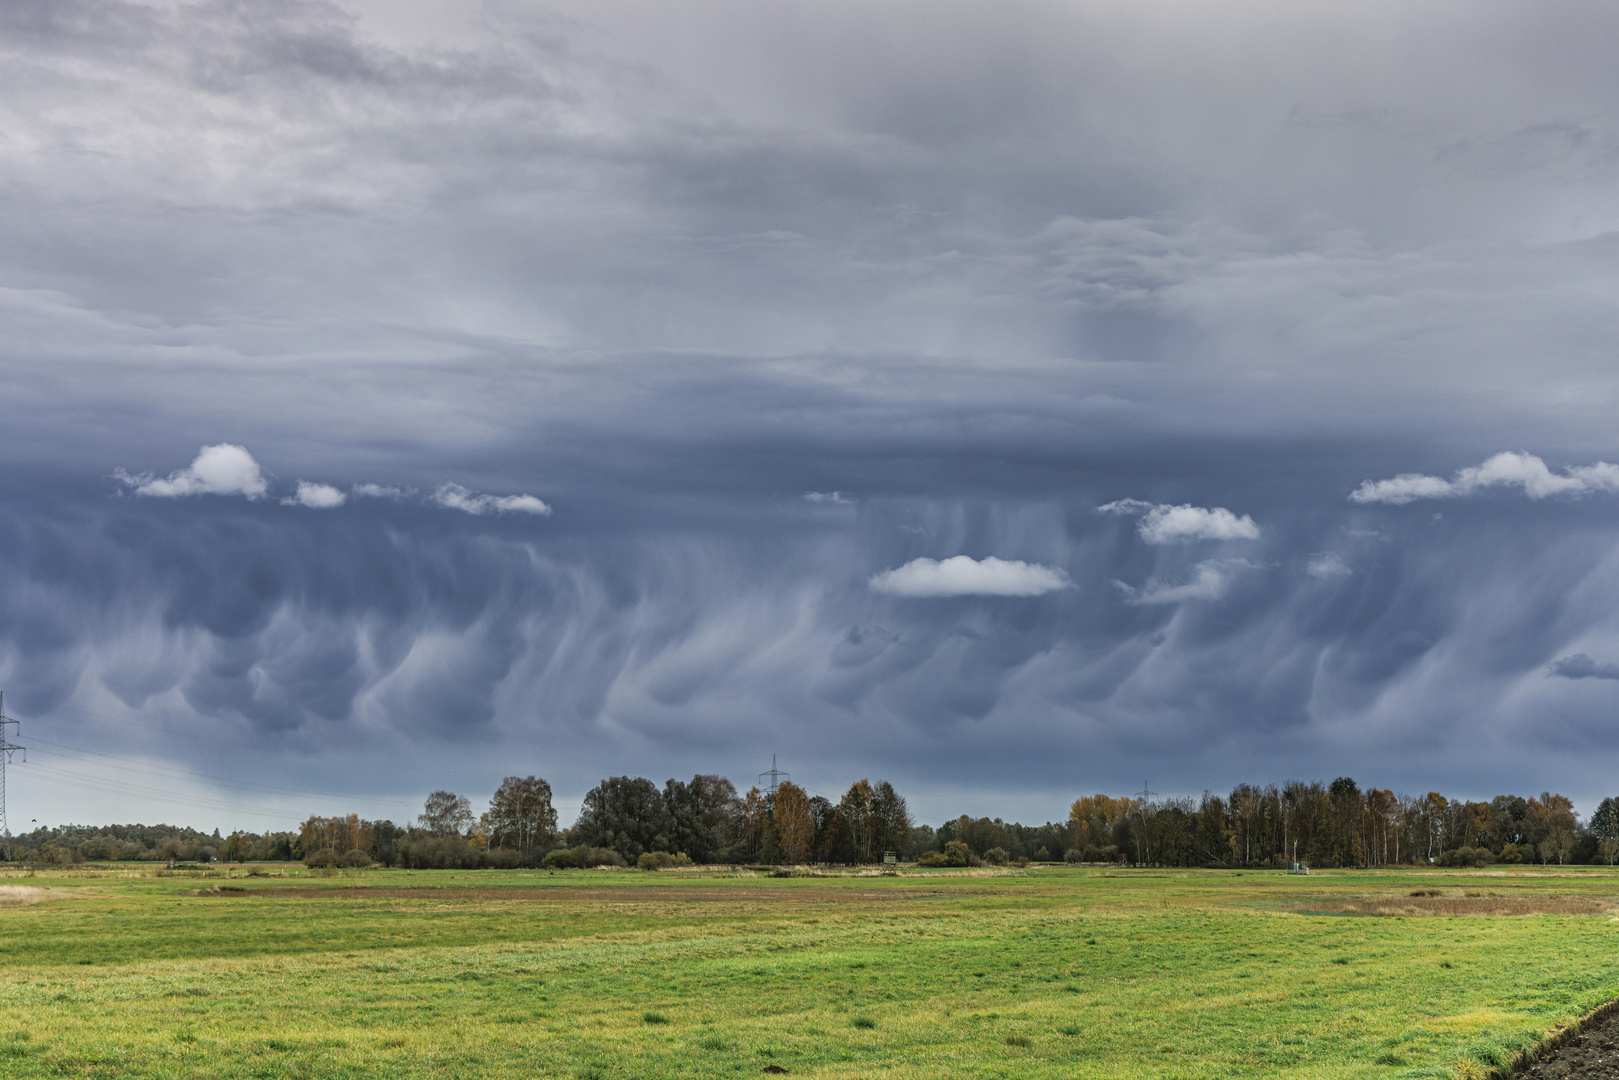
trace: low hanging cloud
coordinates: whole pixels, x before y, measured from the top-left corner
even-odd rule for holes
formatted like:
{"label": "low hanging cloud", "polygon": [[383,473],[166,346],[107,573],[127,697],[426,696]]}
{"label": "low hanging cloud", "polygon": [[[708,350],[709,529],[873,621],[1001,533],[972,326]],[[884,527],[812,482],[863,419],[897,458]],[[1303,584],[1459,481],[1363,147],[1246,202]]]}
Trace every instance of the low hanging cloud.
{"label": "low hanging cloud", "polygon": [[359,483],[352,486],[352,493],[357,497],[370,498],[401,499],[415,492],[400,487],[380,485],[373,483]]}
{"label": "low hanging cloud", "polygon": [[1261,532],[1249,514],[1240,516],[1225,508],[1206,508],[1189,505],[1152,504],[1143,500],[1128,498],[1097,507],[1101,513],[1141,517],[1136,531],[1147,543],[1162,544],[1203,540],[1224,540],[1257,539]]}
{"label": "low hanging cloud", "polygon": [[257,462],[243,446],[223,443],[202,447],[190,466],[172,473],[166,478],[158,478],[149,473],[132,475],[120,468],[114,472],[115,478],[138,495],[171,498],[205,494],[240,495],[250,499],[261,498],[267,493],[268,485]]}
{"label": "low hanging cloud", "polygon": [[971,595],[1021,597],[1038,596],[1068,587],[1070,583],[1066,574],[1059,569],[1017,560],[1004,560],[991,556],[978,561],[962,554],[940,561],[924,557],[913,560],[900,567],[875,574],[869,580],[870,587],[876,591],[897,596],[914,598],[967,596]]}
{"label": "low hanging cloud", "polygon": [[1619,680],[1619,664],[1603,663],[1594,660],[1584,653],[1576,653],[1553,661],[1548,668],[1548,676],[1572,679],[1584,679],[1589,678]]}
{"label": "low hanging cloud", "polygon": [[1139,589],[1116,579],[1112,582],[1127,603],[1135,605],[1155,605],[1179,603],[1189,601],[1211,601],[1223,598],[1235,570],[1253,567],[1244,560],[1224,560],[1198,563],[1191,581],[1182,583],[1167,583],[1150,581]]}
{"label": "low hanging cloud", "polygon": [[333,486],[309,481],[299,481],[295,494],[281,501],[286,505],[299,505],[313,509],[329,509],[342,506],[347,500],[346,494]]}
{"label": "low hanging cloud", "polygon": [[525,513],[545,516],[552,514],[552,507],[537,497],[526,494],[499,496],[473,492],[459,484],[445,483],[429,497],[429,502],[445,508],[459,510],[472,515],[485,515],[495,513]]}
{"label": "low hanging cloud", "polygon": [[1353,571],[1336,553],[1323,552],[1311,555],[1306,565],[1306,574],[1319,580],[1325,580],[1352,575]]}
{"label": "low hanging cloud", "polygon": [[1502,452],[1491,457],[1481,465],[1460,469],[1452,480],[1423,474],[1408,473],[1380,481],[1364,481],[1349,497],[1351,501],[1364,504],[1378,503],[1402,505],[1421,499],[1464,497],[1490,487],[1518,487],[1530,498],[1539,499],[1555,495],[1577,496],[1590,493],[1619,491],[1619,465],[1599,461],[1591,465],[1570,467],[1562,473],[1554,473],[1540,457],[1523,452]]}

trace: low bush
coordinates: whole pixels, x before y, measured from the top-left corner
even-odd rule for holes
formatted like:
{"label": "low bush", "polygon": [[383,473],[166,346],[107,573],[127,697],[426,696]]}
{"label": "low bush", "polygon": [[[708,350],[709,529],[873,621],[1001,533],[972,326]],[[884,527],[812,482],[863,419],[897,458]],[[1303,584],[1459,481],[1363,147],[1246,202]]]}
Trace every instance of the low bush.
{"label": "low bush", "polygon": [[607,866],[624,867],[628,865],[623,857],[611,849],[598,848],[582,845],[577,847],[558,849],[549,852],[541,862],[542,866],[553,869],[571,869]]}
{"label": "low bush", "polygon": [[345,852],[337,858],[336,864],[348,868],[367,868],[373,863],[369,853],[358,850],[351,850]]}
{"label": "low bush", "polygon": [[1010,853],[1005,849],[997,846],[987,850],[982,857],[984,862],[990,865],[997,866],[1007,865],[1011,858]]}
{"label": "low bush", "polygon": [[1064,860],[1070,863],[1090,863],[1101,862],[1112,863],[1118,861],[1118,850],[1116,845],[1089,845],[1083,848],[1071,848],[1065,851]]}
{"label": "low bush", "polygon": [[338,863],[338,854],[334,848],[322,848],[313,852],[307,853],[303,861],[305,866],[314,869],[335,867]]}
{"label": "low bush", "polygon": [[628,865],[624,857],[612,849],[588,847],[581,847],[574,850],[581,855],[581,864],[586,867],[605,867],[609,866],[622,868]]}
{"label": "low bush", "polygon": [[918,861],[918,865],[925,867],[964,867],[970,864],[974,858],[965,842],[952,840],[946,843],[943,851],[924,852]]}
{"label": "low bush", "polygon": [[499,869],[514,869],[520,864],[520,856],[517,851],[507,848],[491,848],[485,852],[485,864],[489,867]]}
{"label": "low bush", "polygon": [[672,854],[660,851],[651,851],[640,854],[636,864],[636,869],[651,871],[681,867],[689,867],[694,865],[693,861],[683,853]]}
{"label": "low bush", "polygon": [[1496,858],[1488,848],[1476,848],[1465,845],[1456,849],[1444,852],[1436,861],[1437,865],[1444,867],[1486,867],[1492,865]]}

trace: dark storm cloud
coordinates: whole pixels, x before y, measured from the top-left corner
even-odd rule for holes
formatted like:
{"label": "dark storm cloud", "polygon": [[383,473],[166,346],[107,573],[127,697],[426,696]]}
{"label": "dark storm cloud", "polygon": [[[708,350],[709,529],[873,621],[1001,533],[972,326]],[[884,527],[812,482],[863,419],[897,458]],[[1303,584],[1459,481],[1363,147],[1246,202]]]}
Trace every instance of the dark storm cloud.
{"label": "dark storm cloud", "polygon": [[0,8],[0,455],[0,671],[13,708],[81,743],[137,747],[129,720],[167,725],[142,751],[228,773],[255,747],[262,776],[379,795],[537,770],[573,798],[607,772],[747,774],[773,750],[818,788],[889,774],[931,815],[977,799],[993,814],[1055,815],[1078,788],[1195,790],[1242,780],[1328,774],[1486,795],[1506,787],[1607,795],[1610,699],[1597,661],[1615,649],[1614,375],[1619,96],[1609,70],[1619,21],[1606,6],[1374,5],[1353,15],[1282,4],[1071,5],[151,3],[78,0]]}
{"label": "dark storm cloud", "polygon": [[1557,659],[1548,666],[1548,673],[1554,676],[1571,679],[1619,679],[1619,666],[1611,663],[1600,663],[1583,653],[1577,653]]}

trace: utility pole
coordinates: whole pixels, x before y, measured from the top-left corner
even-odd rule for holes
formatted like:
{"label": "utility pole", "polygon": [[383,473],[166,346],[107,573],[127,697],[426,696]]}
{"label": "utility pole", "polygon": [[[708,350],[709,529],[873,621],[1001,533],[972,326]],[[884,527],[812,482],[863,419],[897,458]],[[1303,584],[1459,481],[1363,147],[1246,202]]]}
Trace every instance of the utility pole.
{"label": "utility pole", "polygon": [[10,841],[11,837],[6,817],[6,796],[5,767],[15,752],[22,751],[26,762],[26,752],[24,747],[11,743],[7,736],[5,724],[16,725],[20,736],[20,722],[3,716],[3,691],[0,691],[0,841],[5,842],[7,862],[11,860]]}
{"label": "utility pole", "polygon": [[777,768],[776,755],[772,754],[772,768],[767,772],[758,775],[759,780],[769,794],[774,794],[783,780],[790,780],[790,774]]}

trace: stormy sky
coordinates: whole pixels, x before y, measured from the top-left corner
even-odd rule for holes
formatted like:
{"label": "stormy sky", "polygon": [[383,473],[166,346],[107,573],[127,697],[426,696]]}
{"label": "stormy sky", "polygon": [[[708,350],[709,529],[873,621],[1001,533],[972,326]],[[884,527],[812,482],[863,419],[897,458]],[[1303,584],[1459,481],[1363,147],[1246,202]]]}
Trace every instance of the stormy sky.
{"label": "stormy sky", "polygon": [[1045,821],[1088,792],[1193,794],[1243,781],[1323,778],[1473,797],[1561,790],[1589,813],[1619,765],[1619,89],[1619,11],[1604,3],[1005,2],[540,2],[10,0],[0,11],[0,679],[29,760],[8,770],[10,824],[159,819],[208,827],[287,828],[314,810],[409,819],[434,787],[484,800],[507,773],[549,778],[565,822],[602,776],[723,774],[745,785],[777,755],[796,780],[833,797],[860,776],[891,779],[924,821],[966,812]]}

